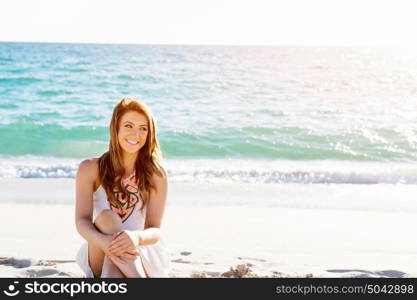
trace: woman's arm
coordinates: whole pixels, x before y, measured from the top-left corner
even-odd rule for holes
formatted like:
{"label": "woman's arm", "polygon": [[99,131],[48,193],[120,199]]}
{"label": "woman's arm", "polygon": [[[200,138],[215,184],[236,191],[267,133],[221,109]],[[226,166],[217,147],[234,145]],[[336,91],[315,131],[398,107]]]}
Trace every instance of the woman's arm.
{"label": "woman's arm", "polygon": [[131,231],[127,231],[115,238],[109,248],[110,253],[114,255],[119,255],[129,247],[133,245],[138,246],[144,246],[154,244],[160,240],[160,229],[165,208],[168,190],[168,179],[165,172],[162,176],[154,174],[153,179],[156,189],[157,190],[151,190],[149,200],[147,204],[144,230]]}
{"label": "woman's arm", "polygon": [[160,229],[165,209],[167,197],[168,189],[168,179],[165,171],[162,176],[155,174],[154,173],[153,180],[157,190],[151,190],[146,215],[144,230],[139,232],[139,245],[148,245],[153,244],[159,241],[160,237]]}
{"label": "woman's arm", "polygon": [[88,242],[102,249],[105,247],[105,240],[107,237],[96,229],[92,221],[93,213],[93,202],[94,182],[98,175],[98,166],[95,159],[86,159],[79,166],[76,177],[76,195],[75,218],[76,227],[79,234]]}

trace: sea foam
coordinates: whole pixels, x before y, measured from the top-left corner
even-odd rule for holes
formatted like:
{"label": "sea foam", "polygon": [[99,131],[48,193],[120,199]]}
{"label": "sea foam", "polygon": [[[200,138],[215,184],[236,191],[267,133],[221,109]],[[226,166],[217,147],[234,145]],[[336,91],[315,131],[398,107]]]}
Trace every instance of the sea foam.
{"label": "sea foam", "polygon": [[[233,182],[277,184],[286,183],[315,184],[377,184],[381,183],[394,184],[417,184],[417,167],[410,164],[400,163],[343,162],[339,161],[291,161],[269,160],[238,160],[192,159],[186,160],[168,159],[164,163],[171,181],[182,182]],[[31,156],[22,156],[18,157],[1,157],[0,162],[0,178],[75,178],[78,166],[81,160]]]}

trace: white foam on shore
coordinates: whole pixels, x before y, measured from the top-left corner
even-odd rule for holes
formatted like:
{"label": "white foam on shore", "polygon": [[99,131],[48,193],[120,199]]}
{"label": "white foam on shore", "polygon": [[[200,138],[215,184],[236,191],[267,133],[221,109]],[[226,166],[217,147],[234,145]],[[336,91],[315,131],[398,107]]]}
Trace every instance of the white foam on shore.
{"label": "white foam on shore", "polygon": [[27,156],[10,157],[4,156],[0,157],[0,178],[75,178],[76,173],[80,160],[66,158],[44,157],[25,155]]}
{"label": "white foam on shore", "polygon": [[[321,184],[417,184],[417,166],[408,163],[364,162],[336,161],[296,161],[262,160],[214,159],[194,159],[190,160],[169,159],[164,162],[171,181],[178,182],[205,182],[220,183],[225,182],[257,183],[280,184],[284,183]],[[75,178],[76,173],[80,160],[68,158],[40,157],[36,156],[22,156],[18,157],[0,157],[0,178]]]}

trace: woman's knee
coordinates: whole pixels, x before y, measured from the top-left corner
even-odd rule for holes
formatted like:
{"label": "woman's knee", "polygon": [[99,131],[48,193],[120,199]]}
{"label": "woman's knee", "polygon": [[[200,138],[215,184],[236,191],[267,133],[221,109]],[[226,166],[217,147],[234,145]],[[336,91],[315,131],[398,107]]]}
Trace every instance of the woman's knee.
{"label": "woman's knee", "polygon": [[101,211],[94,221],[95,226],[102,232],[108,234],[112,234],[119,231],[123,230],[123,226],[122,221],[118,214],[109,209],[104,209],[106,210]]}

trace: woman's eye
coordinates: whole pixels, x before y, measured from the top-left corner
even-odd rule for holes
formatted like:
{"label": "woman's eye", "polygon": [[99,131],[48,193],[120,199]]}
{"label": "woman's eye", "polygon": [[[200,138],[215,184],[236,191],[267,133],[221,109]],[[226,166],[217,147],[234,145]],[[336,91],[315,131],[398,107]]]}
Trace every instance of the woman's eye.
{"label": "woman's eye", "polygon": [[142,129],[141,127],[142,131],[147,131],[147,128],[142,127]]}
{"label": "woman's eye", "polygon": [[125,127],[130,128],[132,128],[132,126],[128,124],[126,124]]}

